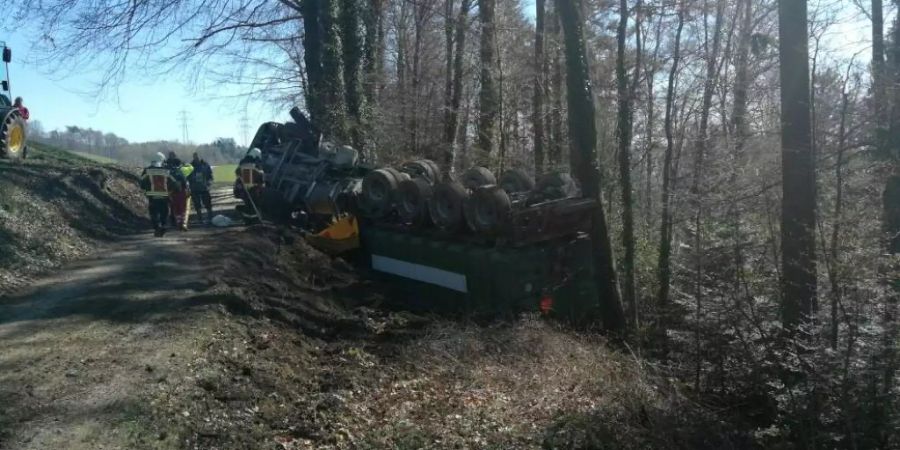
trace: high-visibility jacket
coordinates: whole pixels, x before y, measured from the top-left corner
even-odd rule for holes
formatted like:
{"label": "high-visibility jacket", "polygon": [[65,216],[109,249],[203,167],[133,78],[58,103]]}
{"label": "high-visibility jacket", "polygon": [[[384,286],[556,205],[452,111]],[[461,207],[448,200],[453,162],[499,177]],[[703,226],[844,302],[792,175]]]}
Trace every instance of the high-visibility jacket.
{"label": "high-visibility jacket", "polygon": [[156,198],[164,198],[168,197],[170,191],[179,190],[177,181],[172,175],[169,169],[157,167],[149,167],[143,170],[141,180],[141,185],[147,197]]}

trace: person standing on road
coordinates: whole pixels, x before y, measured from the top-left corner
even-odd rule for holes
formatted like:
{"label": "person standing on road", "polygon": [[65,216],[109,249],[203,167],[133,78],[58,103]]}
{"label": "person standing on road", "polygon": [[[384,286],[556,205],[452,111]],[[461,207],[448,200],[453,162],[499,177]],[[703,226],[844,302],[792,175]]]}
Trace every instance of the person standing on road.
{"label": "person standing on road", "polygon": [[187,212],[189,209],[190,189],[187,177],[194,168],[188,165],[186,167],[173,151],[171,151],[166,162],[166,166],[180,185],[180,189],[170,194],[170,204],[171,212],[170,216],[173,226],[177,227],[183,231],[187,231]]}
{"label": "person standing on road", "polygon": [[166,157],[161,153],[157,153],[156,158],[151,162],[150,166],[144,169],[141,175],[140,185],[148,199],[149,214],[154,230],[154,235],[160,237],[164,235],[166,230],[166,224],[169,214],[169,196],[176,190],[180,189],[180,184],[175,178],[170,170],[164,166]]}
{"label": "person standing on road", "polygon": [[[210,190],[210,186],[213,180],[212,167],[195,152],[191,164],[193,168],[192,172],[188,177],[188,181],[191,188],[191,195],[197,216],[198,222],[208,224],[212,218],[212,204]],[[207,217],[204,222],[202,211],[204,207],[207,211]]]}

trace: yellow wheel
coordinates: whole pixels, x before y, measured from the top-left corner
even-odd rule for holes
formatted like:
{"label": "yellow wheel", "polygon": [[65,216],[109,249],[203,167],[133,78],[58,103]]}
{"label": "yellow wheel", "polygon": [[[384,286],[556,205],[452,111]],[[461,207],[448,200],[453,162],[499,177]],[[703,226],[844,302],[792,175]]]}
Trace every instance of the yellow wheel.
{"label": "yellow wheel", "polygon": [[25,133],[23,127],[19,124],[14,124],[10,130],[10,137],[8,151],[12,153],[17,153],[21,151],[24,147],[25,139]]}
{"label": "yellow wheel", "polygon": [[12,159],[18,159],[24,157],[24,151],[26,147],[27,138],[26,123],[17,110],[12,110],[6,113],[0,126],[0,157],[4,157]]}

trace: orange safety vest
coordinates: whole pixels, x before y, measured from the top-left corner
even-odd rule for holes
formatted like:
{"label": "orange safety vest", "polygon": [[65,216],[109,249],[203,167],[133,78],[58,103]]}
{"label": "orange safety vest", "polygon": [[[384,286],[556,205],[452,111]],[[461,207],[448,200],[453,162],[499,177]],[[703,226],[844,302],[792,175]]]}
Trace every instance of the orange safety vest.
{"label": "orange safety vest", "polygon": [[145,191],[145,195],[149,197],[164,198],[168,197],[169,193],[169,187],[168,183],[170,178],[169,170],[164,168],[148,168],[146,171],[145,177],[150,177],[149,190]]}
{"label": "orange safety vest", "polygon": [[251,163],[244,163],[239,168],[240,178],[243,185],[247,190],[257,185],[262,184],[262,174],[255,164]]}

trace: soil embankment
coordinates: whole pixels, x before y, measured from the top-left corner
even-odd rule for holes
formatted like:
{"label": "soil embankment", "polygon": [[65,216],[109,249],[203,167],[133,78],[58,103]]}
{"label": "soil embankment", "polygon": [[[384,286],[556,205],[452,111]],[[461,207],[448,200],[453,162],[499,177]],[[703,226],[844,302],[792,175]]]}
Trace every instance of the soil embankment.
{"label": "soil embankment", "polygon": [[32,144],[26,161],[0,160],[0,294],[27,284],[33,275],[58,267],[64,262],[80,258],[97,251],[105,244],[124,234],[132,233],[146,225],[145,201],[137,185],[137,172],[111,165],[103,165],[58,149]]}

